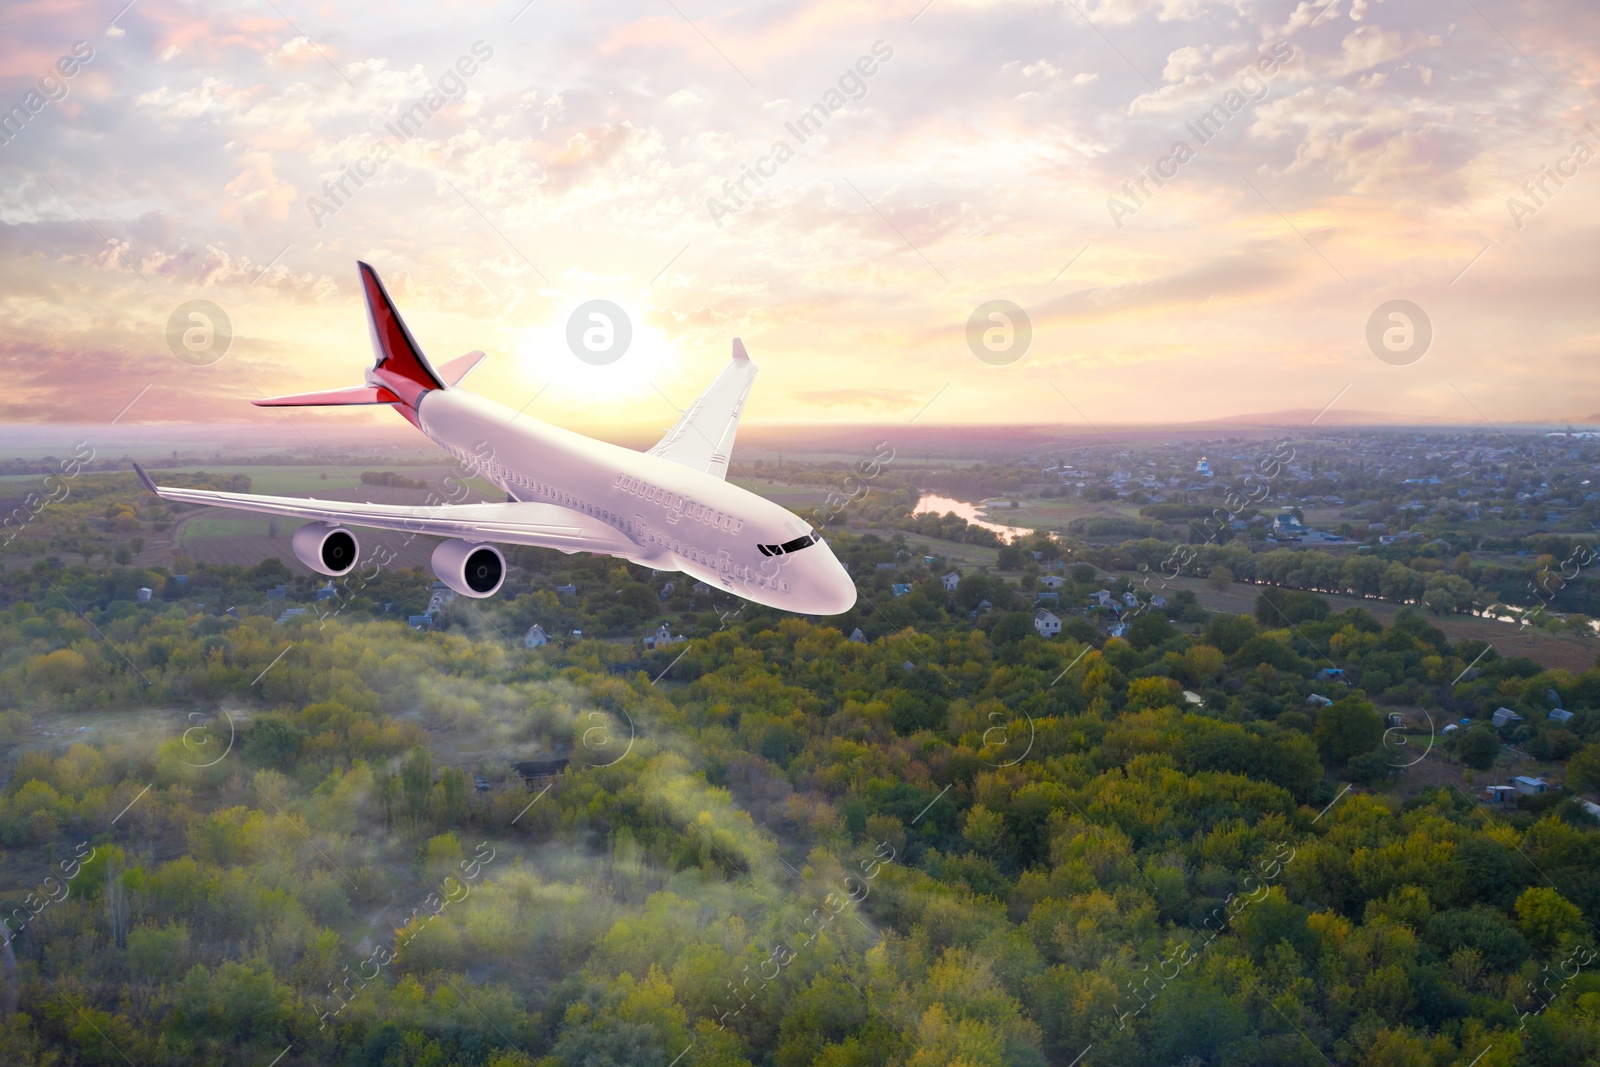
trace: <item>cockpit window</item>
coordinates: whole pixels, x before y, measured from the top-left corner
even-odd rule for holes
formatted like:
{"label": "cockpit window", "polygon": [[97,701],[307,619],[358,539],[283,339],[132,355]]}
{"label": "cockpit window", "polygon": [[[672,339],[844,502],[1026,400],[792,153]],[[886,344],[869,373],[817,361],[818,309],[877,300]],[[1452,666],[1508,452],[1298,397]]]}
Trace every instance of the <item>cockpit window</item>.
{"label": "cockpit window", "polygon": [[757,545],[759,551],[765,556],[779,556],[797,551],[821,541],[820,535],[813,532],[778,545]]}

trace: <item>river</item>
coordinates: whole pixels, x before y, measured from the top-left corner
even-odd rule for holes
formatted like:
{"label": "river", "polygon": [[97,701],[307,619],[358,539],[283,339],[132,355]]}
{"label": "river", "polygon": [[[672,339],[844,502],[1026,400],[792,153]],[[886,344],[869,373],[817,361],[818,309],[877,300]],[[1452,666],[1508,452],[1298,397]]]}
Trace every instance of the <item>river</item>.
{"label": "river", "polygon": [[913,514],[931,513],[937,515],[953,513],[973,524],[1001,535],[1003,540],[1010,541],[1030,535],[1034,532],[1031,528],[998,524],[981,517],[992,502],[988,501],[978,505],[933,494],[925,494],[919,498]]}

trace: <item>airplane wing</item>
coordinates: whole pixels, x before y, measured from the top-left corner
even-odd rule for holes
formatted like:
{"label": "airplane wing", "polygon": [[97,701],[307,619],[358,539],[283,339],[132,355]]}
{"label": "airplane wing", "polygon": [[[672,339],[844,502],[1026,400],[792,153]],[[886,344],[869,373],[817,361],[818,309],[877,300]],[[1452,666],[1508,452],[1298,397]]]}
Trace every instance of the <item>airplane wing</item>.
{"label": "airplane wing", "polygon": [[725,479],[743,406],[758,370],[747,354],[741,340],[734,338],[732,359],[725,369],[700,398],[685,412],[677,423],[649,453],[668,459],[687,467]]}
{"label": "airplane wing", "polygon": [[410,506],[269,496],[158,486],[138,464],[134,467],[145,487],[163,499],[190,504],[215,506],[407,533],[553,548],[568,552],[579,551],[625,554],[640,547],[629,536],[593,516],[554,504],[519,502]]}

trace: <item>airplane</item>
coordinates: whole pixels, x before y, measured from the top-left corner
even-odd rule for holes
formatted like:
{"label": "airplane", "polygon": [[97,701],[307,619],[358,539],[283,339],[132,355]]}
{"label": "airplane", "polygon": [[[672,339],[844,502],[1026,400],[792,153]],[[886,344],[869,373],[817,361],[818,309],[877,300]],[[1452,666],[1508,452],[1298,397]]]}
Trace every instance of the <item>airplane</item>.
{"label": "airplane", "polygon": [[362,386],[252,401],[262,407],[388,405],[444,450],[506,493],[505,502],[392,505],[282,497],[159,486],[135,463],[143,486],[165,500],[309,519],[292,535],[292,551],[311,570],[336,578],[351,574],[361,557],[360,541],[348,526],[446,537],[432,552],[432,569],[445,586],[468,598],[492,597],[503,585],[507,562],[497,543],[608,555],[654,569],[682,571],[716,588],[762,605],[808,615],[842,615],[857,602],[855,583],[818,532],[793,512],[725,480],[742,408],[758,369],[737,337],[732,343],[732,359],[714,382],[654,447],[644,453],[593,439],[514,411],[460,387],[485,356],[478,350],[434,368],[421,351],[372,266],[358,261],[375,358]]}

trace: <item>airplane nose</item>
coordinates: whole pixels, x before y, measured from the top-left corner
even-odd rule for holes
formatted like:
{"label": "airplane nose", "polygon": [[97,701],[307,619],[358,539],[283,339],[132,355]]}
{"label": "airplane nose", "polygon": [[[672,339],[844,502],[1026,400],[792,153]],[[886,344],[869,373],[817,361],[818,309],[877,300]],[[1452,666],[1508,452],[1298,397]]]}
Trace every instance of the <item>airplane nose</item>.
{"label": "airplane nose", "polygon": [[857,602],[857,591],[854,581],[824,542],[814,547],[823,550],[806,563],[804,605],[798,608],[803,614],[838,615],[849,611]]}

